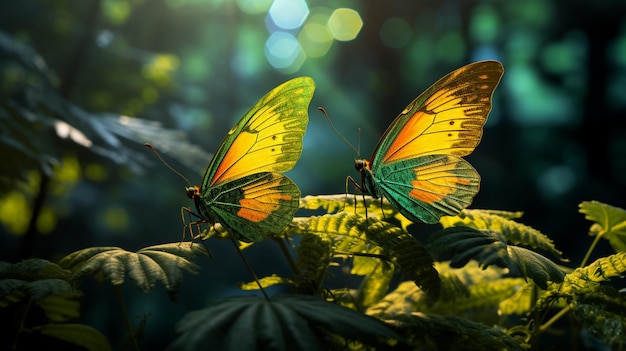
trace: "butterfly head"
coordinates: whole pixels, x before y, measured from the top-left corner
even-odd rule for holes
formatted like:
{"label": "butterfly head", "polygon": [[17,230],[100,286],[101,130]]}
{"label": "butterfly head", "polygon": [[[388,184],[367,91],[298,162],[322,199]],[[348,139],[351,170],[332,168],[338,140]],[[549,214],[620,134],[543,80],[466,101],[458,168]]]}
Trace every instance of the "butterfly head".
{"label": "butterfly head", "polygon": [[365,159],[355,159],[355,168],[358,172],[362,173],[365,169],[369,169],[370,168],[369,161]]}
{"label": "butterfly head", "polygon": [[200,194],[200,188],[197,186],[189,186],[185,188],[186,194],[190,199],[193,199]]}

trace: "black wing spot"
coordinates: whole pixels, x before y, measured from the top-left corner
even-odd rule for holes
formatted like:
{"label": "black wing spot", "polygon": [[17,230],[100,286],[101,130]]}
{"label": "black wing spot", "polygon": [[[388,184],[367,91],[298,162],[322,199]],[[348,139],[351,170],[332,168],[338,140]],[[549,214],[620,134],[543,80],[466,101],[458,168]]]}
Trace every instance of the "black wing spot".
{"label": "black wing spot", "polygon": [[450,122],[449,120],[449,123],[451,126],[455,124],[455,121],[451,120]]}

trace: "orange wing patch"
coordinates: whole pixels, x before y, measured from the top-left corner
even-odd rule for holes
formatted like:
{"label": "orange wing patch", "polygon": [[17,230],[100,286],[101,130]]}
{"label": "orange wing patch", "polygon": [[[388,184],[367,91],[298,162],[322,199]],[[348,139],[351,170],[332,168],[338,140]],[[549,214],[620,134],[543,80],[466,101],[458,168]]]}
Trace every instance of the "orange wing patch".
{"label": "orange wing patch", "polygon": [[253,183],[242,188],[244,198],[238,201],[241,207],[237,214],[241,218],[254,222],[261,222],[281,207],[281,201],[287,201],[292,200],[291,194],[284,194],[279,191],[281,184],[282,177],[270,174],[271,178],[266,181]]}
{"label": "orange wing patch", "polygon": [[429,163],[423,166],[419,166],[413,169],[416,178],[411,183],[413,190],[410,191],[409,196],[425,203],[433,203],[438,202],[462,189],[468,190],[471,189],[473,180],[476,183],[474,195],[478,190],[478,186],[479,176],[473,171],[457,168],[457,163],[448,161],[445,157],[435,162]]}

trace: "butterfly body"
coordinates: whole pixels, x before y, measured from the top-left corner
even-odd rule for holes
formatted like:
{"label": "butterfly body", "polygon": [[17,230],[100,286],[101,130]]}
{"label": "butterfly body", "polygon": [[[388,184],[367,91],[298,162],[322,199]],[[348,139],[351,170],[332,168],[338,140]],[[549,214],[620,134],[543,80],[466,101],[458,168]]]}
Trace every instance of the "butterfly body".
{"label": "butterfly body", "polygon": [[302,142],[308,121],[308,106],[311,100],[315,86],[312,79],[308,77],[299,77],[291,80],[275,88],[260,100],[228,133],[220,145],[206,171],[201,186],[186,187],[187,196],[193,200],[202,220],[211,224],[219,223],[238,239],[249,242],[261,240],[267,233],[278,233],[292,220],[299,203],[300,191],[293,181],[283,174],[294,166],[302,151]]}
{"label": "butterfly body", "polygon": [[385,197],[401,213],[413,222],[436,223],[442,215],[455,215],[470,205],[479,188],[480,176],[472,166],[461,157],[470,154],[479,143],[482,136],[482,129],[491,108],[491,97],[503,74],[502,65],[496,61],[481,61],[460,68],[443,77],[413,101],[393,121],[381,138],[370,160],[355,159],[355,167],[361,175],[360,187],[363,192],[376,198]]}

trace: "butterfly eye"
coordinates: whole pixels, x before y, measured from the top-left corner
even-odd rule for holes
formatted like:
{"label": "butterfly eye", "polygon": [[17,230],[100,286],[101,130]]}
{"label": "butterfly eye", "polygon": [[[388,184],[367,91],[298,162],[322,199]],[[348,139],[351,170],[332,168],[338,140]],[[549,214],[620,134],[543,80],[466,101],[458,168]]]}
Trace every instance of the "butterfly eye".
{"label": "butterfly eye", "polygon": [[185,188],[186,194],[190,199],[193,199],[195,195],[199,193],[199,190],[197,186],[190,186]]}
{"label": "butterfly eye", "polygon": [[368,163],[368,161],[362,159],[359,159],[355,160],[355,169],[359,172],[360,172],[365,168],[367,167]]}

